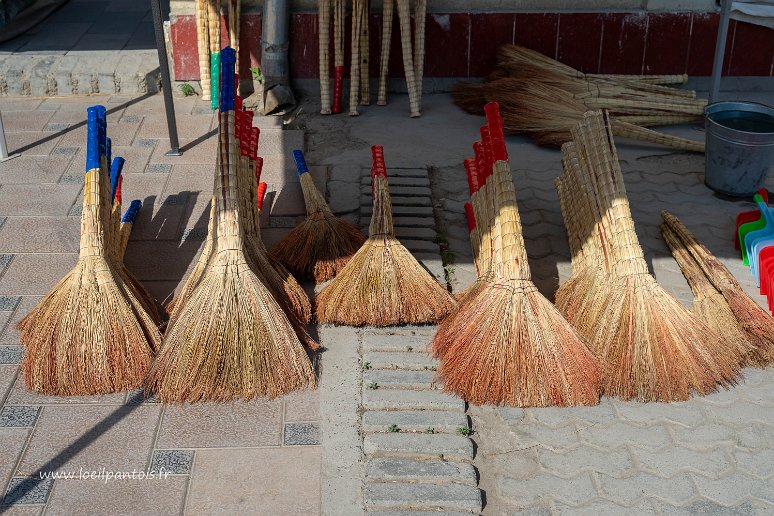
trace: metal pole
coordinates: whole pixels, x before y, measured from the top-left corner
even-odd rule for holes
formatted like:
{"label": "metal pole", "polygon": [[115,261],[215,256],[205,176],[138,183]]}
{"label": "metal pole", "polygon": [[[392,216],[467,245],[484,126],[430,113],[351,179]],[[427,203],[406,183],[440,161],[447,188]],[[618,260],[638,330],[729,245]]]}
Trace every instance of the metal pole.
{"label": "metal pole", "polygon": [[721,6],[720,20],[718,29],[711,82],[710,84],[709,101],[711,103],[718,100],[727,36],[732,0],[720,0]]}
{"label": "metal pole", "polygon": [[0,162],[8,160],[18,156],[20,154],[16,154],[12,156],[9,156],[5,135],[2,120],[2,116],[0,112]]}
{"label": "metal pole", "polygon": [[163,20],[160,0],[151,0],[152,12],[159,61],[162,81],[162,91],[163,95],[171,149],[164,154],[168,156],[179,156],[182,154],[179,148],[179,144],[175,116],[171,87],[171,82],[169,74],[169,66],[163,29]]}

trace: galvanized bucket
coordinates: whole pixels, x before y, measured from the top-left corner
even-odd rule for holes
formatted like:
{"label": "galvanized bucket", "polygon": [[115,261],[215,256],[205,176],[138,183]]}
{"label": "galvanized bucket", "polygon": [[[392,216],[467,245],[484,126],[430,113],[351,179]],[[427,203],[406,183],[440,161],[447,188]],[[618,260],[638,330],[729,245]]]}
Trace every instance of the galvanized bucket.
{"label": "galvanized bucket", "polygon": [[705,110],[706,145],[705,184],[710,188],[720,193],[733,196],[750,196],[763,186],[769,171],[774,163],[774,109],[766,105],[749,102],[735,102],[719,102],[708,105]]}

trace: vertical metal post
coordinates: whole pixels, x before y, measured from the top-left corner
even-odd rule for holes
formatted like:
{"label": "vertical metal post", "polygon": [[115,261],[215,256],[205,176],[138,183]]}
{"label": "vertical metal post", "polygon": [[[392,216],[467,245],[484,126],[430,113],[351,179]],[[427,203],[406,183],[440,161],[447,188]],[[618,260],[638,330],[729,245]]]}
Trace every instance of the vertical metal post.
{"label": "vertical metal post", "polygon": [[0,162],[8,160],[13,158],[19,155],[18,153],[13,156],[9,156],[3,125],[2,120],[2,116],[0,112]]}
{"label": "vertical metal post", "polygon": [[162,91],[163,95],[171,149],[164,154],[170,156],[179,156],[182,154],[179,148],[179,144],[175,116],[171,87],[171,82],[169,74],[169,66],[163,29],[163,19],[160,0],[151,0],[152,12],[156,42],[159,60],[162,82]]}
{"label": "vertical metal post", "polygon": [[726,43],[732,0],[720,0],[721,6],[720,20],[718,29],[712,74],[710,86],[709,99],[710,103],[718,101]]}

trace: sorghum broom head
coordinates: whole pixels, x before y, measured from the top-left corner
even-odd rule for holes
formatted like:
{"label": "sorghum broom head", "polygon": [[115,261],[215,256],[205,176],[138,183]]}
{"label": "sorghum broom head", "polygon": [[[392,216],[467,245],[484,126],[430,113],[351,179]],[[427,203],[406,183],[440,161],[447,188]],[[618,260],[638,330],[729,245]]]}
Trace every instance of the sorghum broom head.
{"label": "sorghum broom head", "polygon": [[473,260],[477,270],[477,274],[478,276],[480,267],[479,263],[480,241],[473,208],[471,202],[469,201],[464,203],[464,207],[471,245],[471,247],[473,254]]}
{"label": "sorghum broom head", "polygon": [[614,260],[612,267],[613,287],[599,292],[605,296],[597,305],[601,314],[592,338],[588,339],[605,366],[607,374],[604,383],[605,394],[643,401],[664,401],[685,400],[694,392],[705,394],[722,385],[732,384],[740,369],[740,357],[730,356],[721,337],[694,317],[684,306],[658,285],[650,274],[635,233],[607,113],[586,113],[583,121],[573,132],[574,141],[582,148],[596,177],[601,214],[610,219]]}
{"label": "sorghum broom head", "polygon": [[487,102],[487,84],[483,83],[479,83],[459,82],[454,85],[452,91],[452,96],[455,104],[465,112],[475,115],[484,115],[483,107]]}
{"label": "sorghum broom head", "polygon": [[[756,349],[749,341],[722,294],[713,286],[677,235],[669,226],[663,223],[660,227],[663,237],[687,281],[694,295],[692,311],[695,316],[718,334],[723,337],[727,344],[731,353],[748,358]],[[749,365],[762,365],[754,362]]]}
{"label": "sorghum broom head", "polygon": [[104,131],[104,109],[88,108],[87,168],[82,216],[80,254],[76,265],[20,324],[21,342],[27,347],[22,365],[26,386],[31,390],[50,395],[78,395],[110,393],[140,387],[153,357],[153,342],[159,335],[149,335],[139,321],[126,289],[110,257],[106,238],[109,207],[101,205],[109,193]]}
{"label": "sorghum broom head", "polygon": [[662,215],[665,225],[672,229],[675,234],[694,259],[710,282],[723,296],[748,340],[756,349],[748,356],[748,363],[762,365],[774,363],[774,319],[750,297],[746,294],[741,286],[724,264],[719,260],[673,215],[663,210]]}
{"label": "sorghum broom head", "polygon": [[148,374],[147,388],[165,402],[222,401],[259,396],[274,397],[296,389],[315,386],[316,380],[311,363],[291,324],[274,298],[251,270],[244,253],[242,217],[237,189],[237,171],[238,151],[234,136],[234,77],[235,55],[233,49],[227,48],[221,52],[221,102],[218,167],[216,182],[216,218],[213,255],[201,279],[176,319],[169,325],[162,349]]}
{"label": "sorghum broom head", "polygon": [[294,150],[294,156],[308,215],[306,219],[275,245],[271,251],[273,256],[282,263],[294,274],[303,279],[313,279],[319,284],[337,275],[362,245],[366,239],[359,229],[350,223],[334,215],[322,195],[316,187],[300,150]]}
{"label": "sorghum broom head", "polygon": [[381,326],[405,324],[433,323],[447,315],[455,307],[455,302],[447,290],[434,278],[423,267],[394,236],[392,221],[391,204],[381,146],[373,146],[374,162],[374,205],[368,239],[336,277],[317,296],[316,316],[319,322],[360,326],[364,325]]}
{"label": "sorghum broom head", "polygon": [[455,330],[447,333],[451,338],[441,359],[439,373],[445,388],[474,403],[506,404],[515,406],[590,405],[598,403],[600,391],[599,365],[570,325],[547,299],[540,294],[531,280],[515,197],[515,191],[502,137],[502,129],[495,103],[486,107],[495,162],[493,181],[498,207],[494,233],[495,239],[494,275],[476,295],[451,317],[447,325]]}

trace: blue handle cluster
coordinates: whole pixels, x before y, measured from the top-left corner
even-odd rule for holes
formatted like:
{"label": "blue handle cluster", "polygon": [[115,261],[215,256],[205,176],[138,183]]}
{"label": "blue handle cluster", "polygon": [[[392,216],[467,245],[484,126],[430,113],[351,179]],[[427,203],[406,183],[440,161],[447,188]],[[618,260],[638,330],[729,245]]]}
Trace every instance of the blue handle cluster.
{"label": "blue handle cluster", "polygon": [[229,46],[220,51],[221,68],[220,85],[220,112],[234,111],[235,99],[235,76],[236,54],[235,50]]}
{"label": "blue handle cluster", "polygon": [[133,200],[121,220],[122,224],[124,222],[134,223],[139,212],[142,206],[141,200]]}
{"label": "blue handle cluster", "polygon": [[297,172],[300,177],[303,173],[308,173],[309,171],[303,152],[297,149],[293,151],[293,156],[295,163]]}
{"label": "blue handle cluster", "polygon": [[96,106],[87,108],[87,137],[86,160],[86,171],[100,167],[100,135],[101,133],[97,107]]}
{"label": "blue handle cluster", "polygon": [[111,199],[115,199],[117,189],[120,176],[121,176],[122,170],[125,163],[125,159],[118,156],[113,159],[111,169],[110,179],[111,189]]}
{"label": "blue handle cluster", "polygon": [[107,144],[107,129],[106,108],[101,105],[95,106],[97,112],[97,116],[99,127],[99,153],[100,159],[108,154]]}

